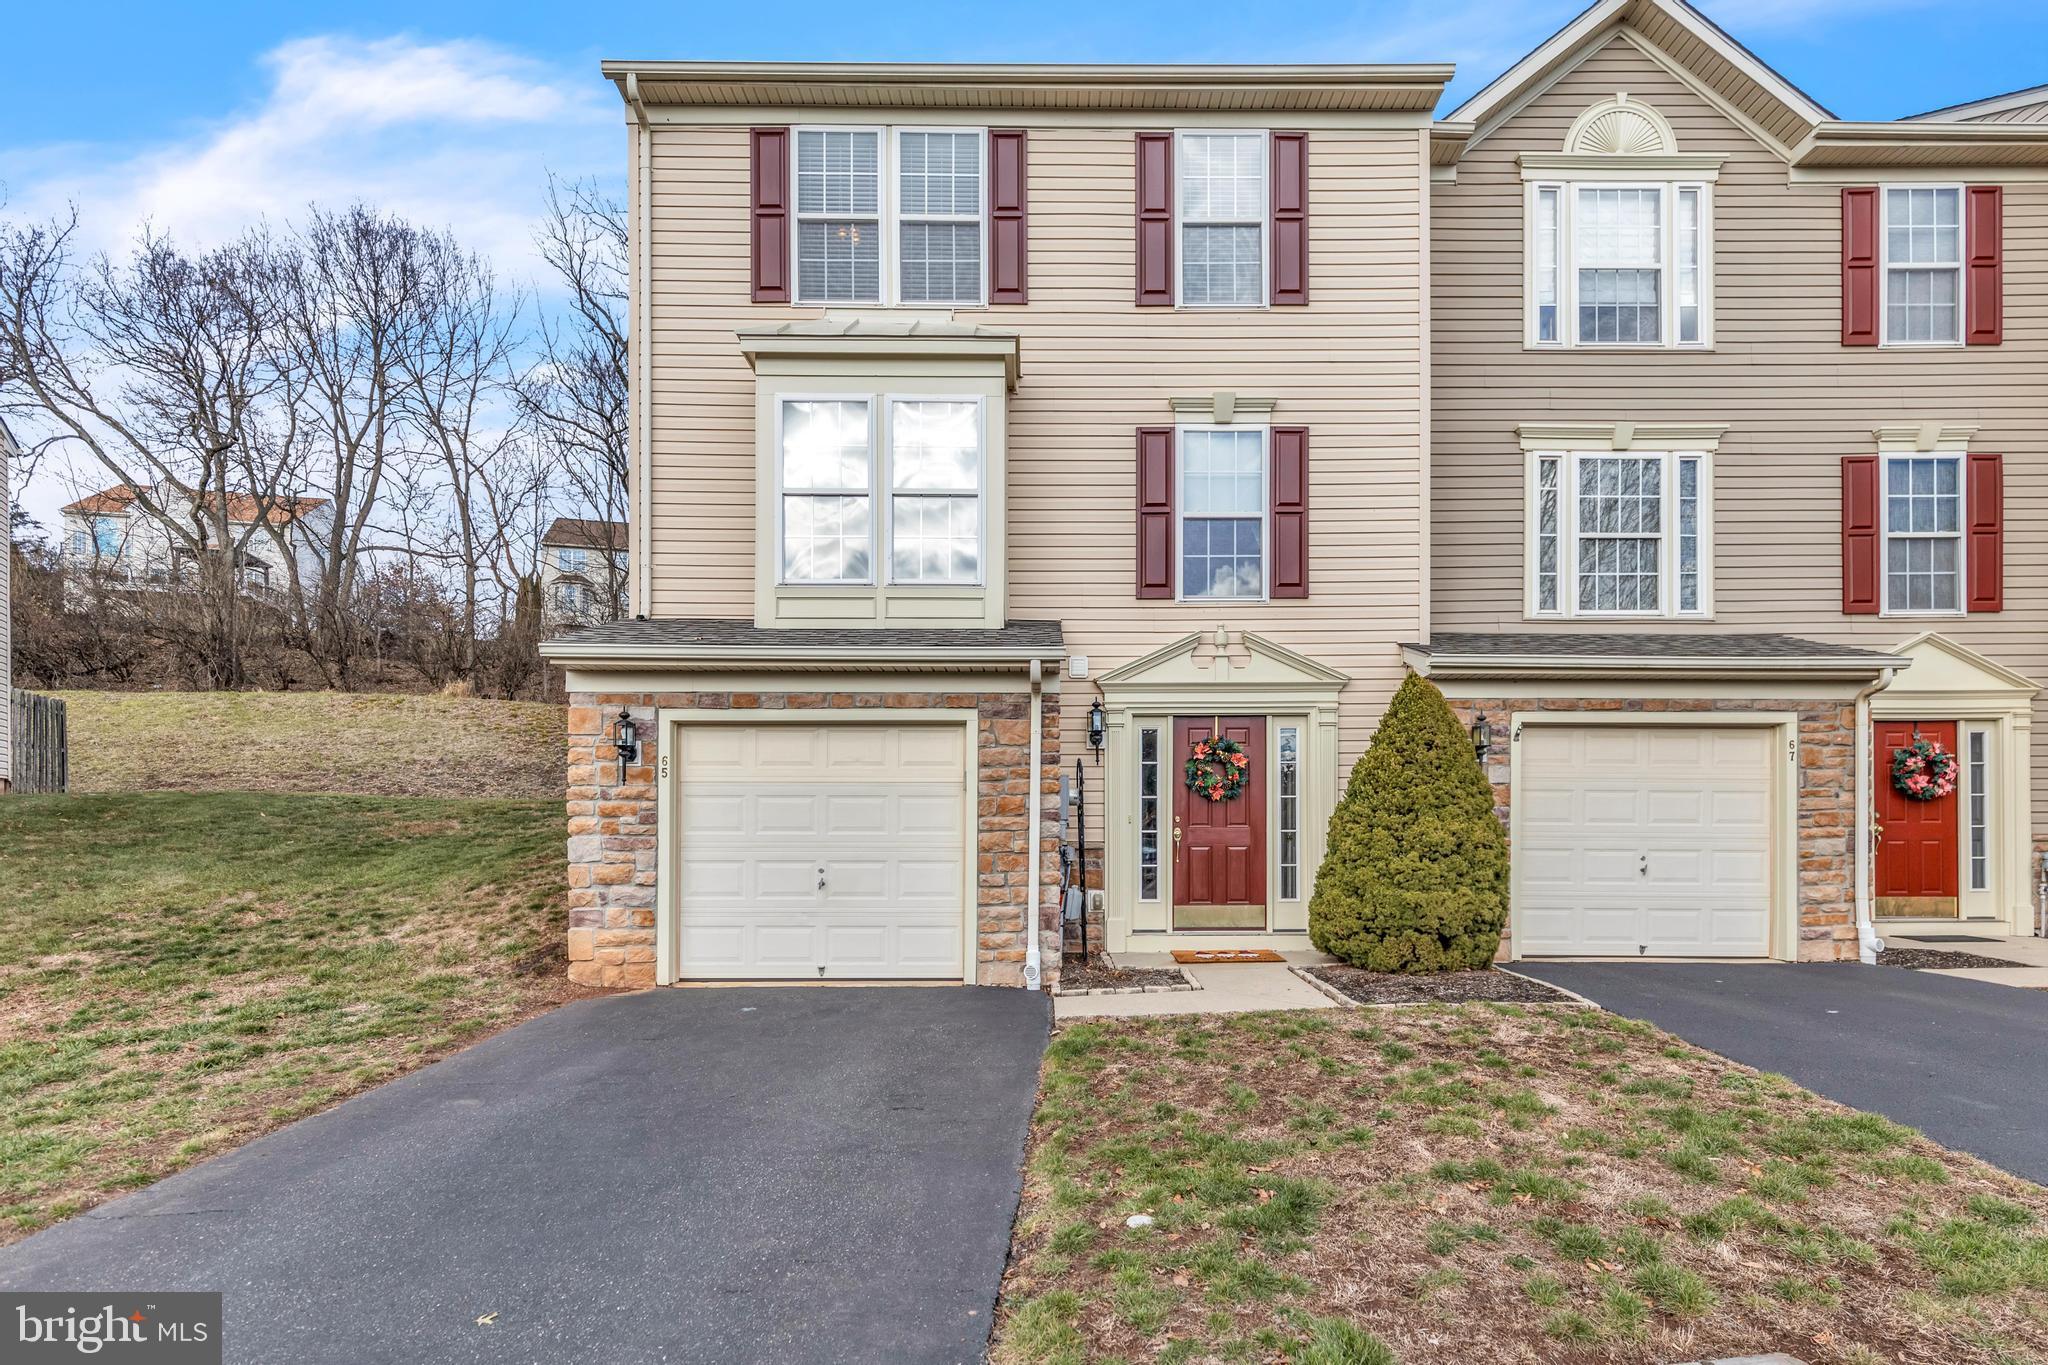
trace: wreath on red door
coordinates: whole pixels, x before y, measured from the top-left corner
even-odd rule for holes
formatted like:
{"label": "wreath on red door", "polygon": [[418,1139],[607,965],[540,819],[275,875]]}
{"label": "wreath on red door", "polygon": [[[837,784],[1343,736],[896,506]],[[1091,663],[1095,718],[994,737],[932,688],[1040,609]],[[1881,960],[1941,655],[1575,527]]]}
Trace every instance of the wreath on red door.
{"label": "wreath on red door", "polygon": [[1184,767],[1184,781],[1188,790],[1212,802],[1226,801],[1239,796],[1248,780],[1249,760],[1239,742],[1217,735],[1196,739]]}
{"label": "wreath on red door", "polygon": [[1951,795],[1957,787],[1959,763],[1956,755],[1946,750],[1939,743],[1916,736],[1909,746],[1893,750],[1892,778],[1894,789],[1911,801],[1932,801]]}

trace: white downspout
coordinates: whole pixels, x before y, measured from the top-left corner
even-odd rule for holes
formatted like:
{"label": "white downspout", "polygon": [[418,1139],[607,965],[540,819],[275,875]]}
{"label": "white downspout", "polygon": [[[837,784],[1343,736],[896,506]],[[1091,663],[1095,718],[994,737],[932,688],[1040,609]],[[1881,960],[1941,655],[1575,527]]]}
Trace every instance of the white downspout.
{"label": "white downspout", "polygon": [[635,143],[632,286],[629,290],[629,411],[632,457],[629,461],[628,513],[633,543],[629,612],[641,618],[650,614],[651,582],[652,344],[651,304],[652,150],[651,122],[634,72],[626,73],[624,96],[635,120]]}
{"label": "white downspout", "polygon": [[1855,698],[1855,794],[1856,806],[1853,867],[1859,960],[1866,965],[1873,964],[1885,945],[1874,929],[1870,891],[1871,814],[1873,799],[1869,697],[1889,685],[1895,674],[1895,669],[1885,668],[1875,681],[1860,691]]}
{"label": "white downspout", "polygon": [[1024,972],[1024,987],[1033,991],[1041,989],[1040,908],[1040,858],[1042,783],[1040,775],[1042,712],[1042,661],[1034,657],[1030,664],[1028,811],[1027,832],[1027,903],[1025,917],[1026,941]]}

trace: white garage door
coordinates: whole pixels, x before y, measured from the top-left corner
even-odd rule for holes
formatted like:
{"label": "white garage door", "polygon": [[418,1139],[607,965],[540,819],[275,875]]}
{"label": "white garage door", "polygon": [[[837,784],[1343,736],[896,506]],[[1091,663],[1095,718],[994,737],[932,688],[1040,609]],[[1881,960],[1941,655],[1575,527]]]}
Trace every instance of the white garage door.
{"label": "white garage door", "polygon": [[1520,955],[1767,956],[1771,886],[1771,729],[1524,725],[1516,790],[1516,932]]}
{"label": "white garage door", "polygon": [[785,979],[962,978],[966,864],[964,812],[968,737],[962,725],[689,725],[680,744],[680,975],[686,979]]}

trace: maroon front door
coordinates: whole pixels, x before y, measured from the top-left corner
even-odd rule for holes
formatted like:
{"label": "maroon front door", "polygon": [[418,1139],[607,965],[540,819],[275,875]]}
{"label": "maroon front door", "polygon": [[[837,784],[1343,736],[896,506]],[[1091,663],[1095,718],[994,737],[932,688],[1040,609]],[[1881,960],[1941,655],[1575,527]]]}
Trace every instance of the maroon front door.
{"label": "maroon front door", "polygon": [[1959,816],[1960,796],[1954,793],[1931,800],[1913,800],[1898,791],[1891,778],[1894,751],[1910,746],[1916,733],[1951,754],[1957,753],[1957,724],[1952,721],[1879,721],[1874,728],[1873,770],[1876,776],[1876,814],[1882,830],[1876,862],[1877,915],[1956,917],[1960,872]]}
{"label": "maroon front door", "polygon": [[[1184,717],[1174,719],[1171,773],[1175,786],[1173,813],[1173,929],[1265,930],[1266,924],[1267,869],[1265,851],[1266,776],[1264,746],[1266,727],[1265,717]],[[1183,769],[1195,743],[1215,731],[1241,745],[1249,761],[1246,783],[1233,798],[1213,801],[1189,791]]]}

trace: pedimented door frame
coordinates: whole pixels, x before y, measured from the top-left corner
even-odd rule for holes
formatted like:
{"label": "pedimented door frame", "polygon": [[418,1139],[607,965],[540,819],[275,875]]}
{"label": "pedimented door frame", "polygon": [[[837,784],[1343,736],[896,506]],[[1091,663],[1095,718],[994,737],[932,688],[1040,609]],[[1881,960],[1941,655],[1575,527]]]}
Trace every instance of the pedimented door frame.
{"label": "pedimented door frame", "polygon": [[[1105,711],[1106,739],[1103,761],[1105,828],[1105,929],[1110,951],[1151,952],[1229,941],[1232,946],[1305,949],[1308,902],[1342,775],[1338,767],[1338,697],[1348,677],[1253,634],[1219,631],[1188,635],[1098,679]],[[1172,930],[1171,804],[1184,756],[1173,752],[1173,719],[1209,714],[1265,718],[1268,779],[1265,785],[1267,924],[1266,930]],[[1139,860],[1139,733],[1150,726],[1160,731],[1161,861],[1157,897],[1141,898]],[[1298,841],[1294,897],[1280,896],[1280,731],[1296,729]]]}

